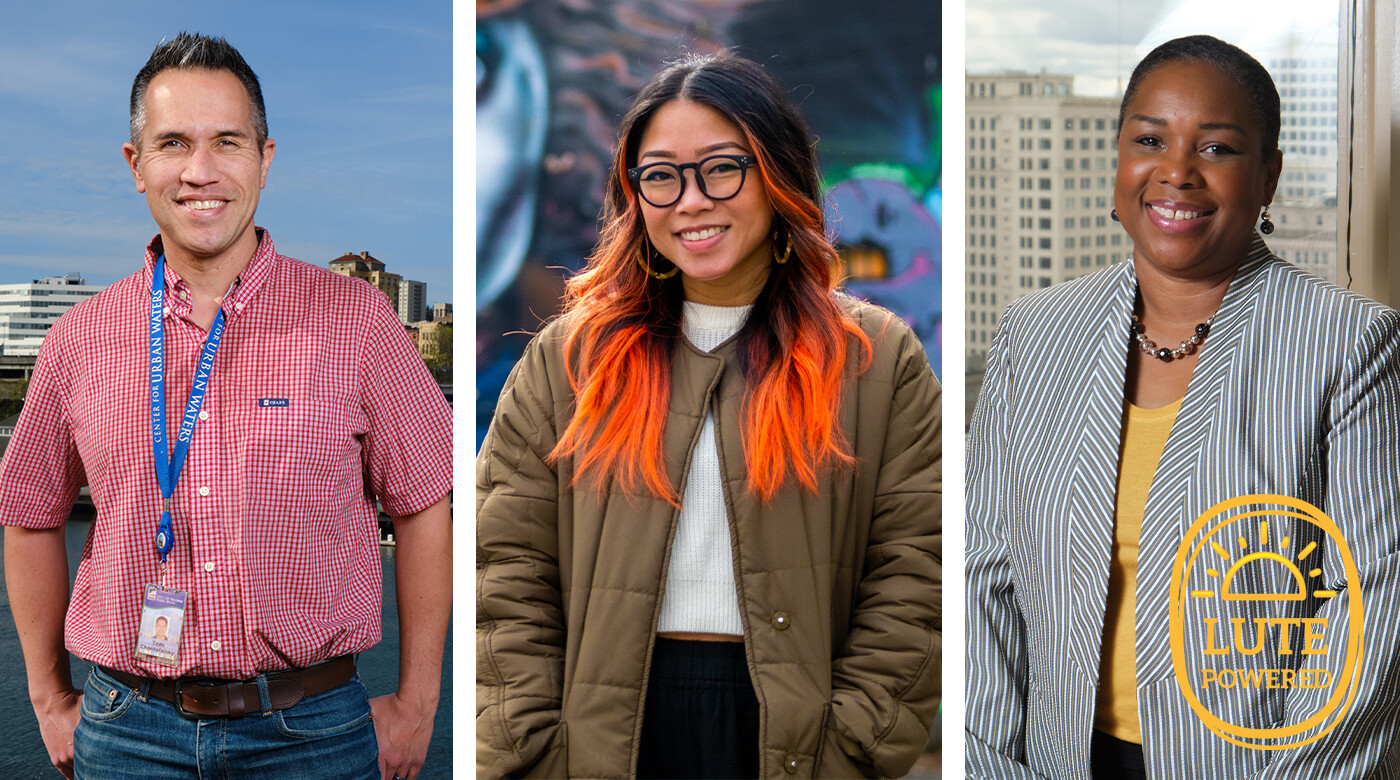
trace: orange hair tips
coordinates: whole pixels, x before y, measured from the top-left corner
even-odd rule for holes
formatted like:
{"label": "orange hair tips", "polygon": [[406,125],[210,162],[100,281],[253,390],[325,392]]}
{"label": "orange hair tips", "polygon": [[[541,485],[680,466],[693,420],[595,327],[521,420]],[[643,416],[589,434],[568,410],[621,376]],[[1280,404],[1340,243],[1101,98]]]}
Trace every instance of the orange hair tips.
{"label": "orange hair tips", "polygon": [[566,289],[566,309],[570,318],[565,347],[568,378],[576,400],[573,416],[548,459],[552,462],[564,457],[574,458],[574,484],[587,475],[595,475],[600,490],[609,479],[630,495],[647,492],[679,508],[679,493],[667,477],[662,445],[670,392],[670,348],[679,324],[668,323],[663,291],[649,281],[633,258],[643,243],[627,236],[638,234],[640,216],[634,204],[604,228],[602,237],[585,270],[569,280]]}

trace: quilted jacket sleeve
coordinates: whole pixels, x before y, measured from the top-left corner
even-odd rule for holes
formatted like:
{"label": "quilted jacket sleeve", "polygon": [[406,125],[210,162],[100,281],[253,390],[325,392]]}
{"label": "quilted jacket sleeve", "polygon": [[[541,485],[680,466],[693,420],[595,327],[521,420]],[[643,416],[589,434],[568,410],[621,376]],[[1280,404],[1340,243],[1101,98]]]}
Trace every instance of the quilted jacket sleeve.
{"label": "quilted jacket sleeve", "polygon": [[906,773],[928,740],[941,690],[941,391],[923,349],[911,330],[894,320],[880,338],[893,340],[897,353],[888,431],[882,455],[863,574],[857,589],[853,621],[843,655],[834,661],[832,709],[834,732],[839,746],[870,776],[899,777]]}
{"label": "quilted jacket sleeve", "polygon": [[565,632],[561,601],[557,529],[559,489],[556,472],[543,460],[556,443],[556,431],[542,336],[531,344],[505,384],[495,416],[477,459],[477,761],[479,777],[505,777],[526,771],[556,745],[560,719]]}

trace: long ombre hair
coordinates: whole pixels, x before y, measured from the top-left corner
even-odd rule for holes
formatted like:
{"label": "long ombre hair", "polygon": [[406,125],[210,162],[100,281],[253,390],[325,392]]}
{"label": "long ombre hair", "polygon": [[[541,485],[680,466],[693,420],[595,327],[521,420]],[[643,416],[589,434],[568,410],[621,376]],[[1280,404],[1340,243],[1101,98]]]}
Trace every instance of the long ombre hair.
{"label": "long ombre hair", "polygon": [[825,232],[813,135],[777,82],[755,63],[727,54],[689,57],[662,70],[641,91],[621,123],[604,206],[602,235],[584,270],[568,281],[565,304],[567,373],[576,401],[576,411],[549,458],[573,457],[576,481],[588,474],[613,480],[628,493],[648,492],[679,507],[679,493],[666,474],[662,441],[669,403],[671,351],[681,337],[682,279],[657,280],[648,276],[636,259],[643,251],[654,269],[659,259],[650,248],[638,198],[625,172],[636,164],[637,144],[655,112],[664,104],[683,99],[716,109],[740,129],[757,160],[757,172],[773,209],[773,225],[792,242],[790,262],[774,265],[737,339],[745,384],[741,431],[749,491],[767,502],[790,477],[815,493],[818,474],[828,468],[855,464],[837,419],[850,339],[860,352],[860,371],[870,364],[871,342],[833,296],[839,259]]}

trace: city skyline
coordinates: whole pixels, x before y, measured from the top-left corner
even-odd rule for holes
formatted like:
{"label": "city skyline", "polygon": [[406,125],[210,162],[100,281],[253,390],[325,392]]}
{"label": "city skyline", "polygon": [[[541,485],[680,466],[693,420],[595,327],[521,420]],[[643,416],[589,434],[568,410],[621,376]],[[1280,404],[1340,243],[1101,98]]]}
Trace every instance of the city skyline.
{"label": "city skyline", "polygon": [[404,277],[427,283],[429,301],[452,301],[451,74],[452,27],[450,5],[409,6],[389,14],[368,2],[297,2],[263,6],[275,19],[248,9],[202,6],[163,8],[157,15],[85,0],[77,4],[24,6],[11,9],[0,38],[1,135],[10,141],[0,153],[0,175],[9,185],[0,197],[0,285],[75,271],[99,286],[110,284],[140,268],[144,246],[158,231],[142,196],[137,192],[119,150],[126,138],[130,81],[158,42],[185,30],[226,37],[249,61],[262,82],[271,137],[277,141],[276,155],[259,206],[257,223],[271,232],[279,252],[321,267],[350,249],[371,251]]}

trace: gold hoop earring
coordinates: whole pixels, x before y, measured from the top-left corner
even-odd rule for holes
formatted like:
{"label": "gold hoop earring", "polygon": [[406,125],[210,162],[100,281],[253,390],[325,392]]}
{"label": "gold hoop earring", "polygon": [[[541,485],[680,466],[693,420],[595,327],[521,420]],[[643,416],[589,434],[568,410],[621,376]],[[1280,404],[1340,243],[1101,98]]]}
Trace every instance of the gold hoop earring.
{"label": "gold hoop earring", "polygon": [[787,238],[785,248],[781,255],[777,254],[776,247],[779,237],[779,231],[775,228],[772,238],[772,243],[774,247],[773,256],[775,263],[781,265],[786,263],[790,258],[792,250],[792,243],[790,235]]}
{"label": "gold hoop earring", "polygon": [[642,268],[647,275],[655,279],[664,281],[676,275],[679,271],[679,267],[674,267],[669,271],[663,273],[655,271],[649,266],[649,257],[651,253],[651,248],[648,240],[644,237],[643,242],[636,255],[636,261]]}

